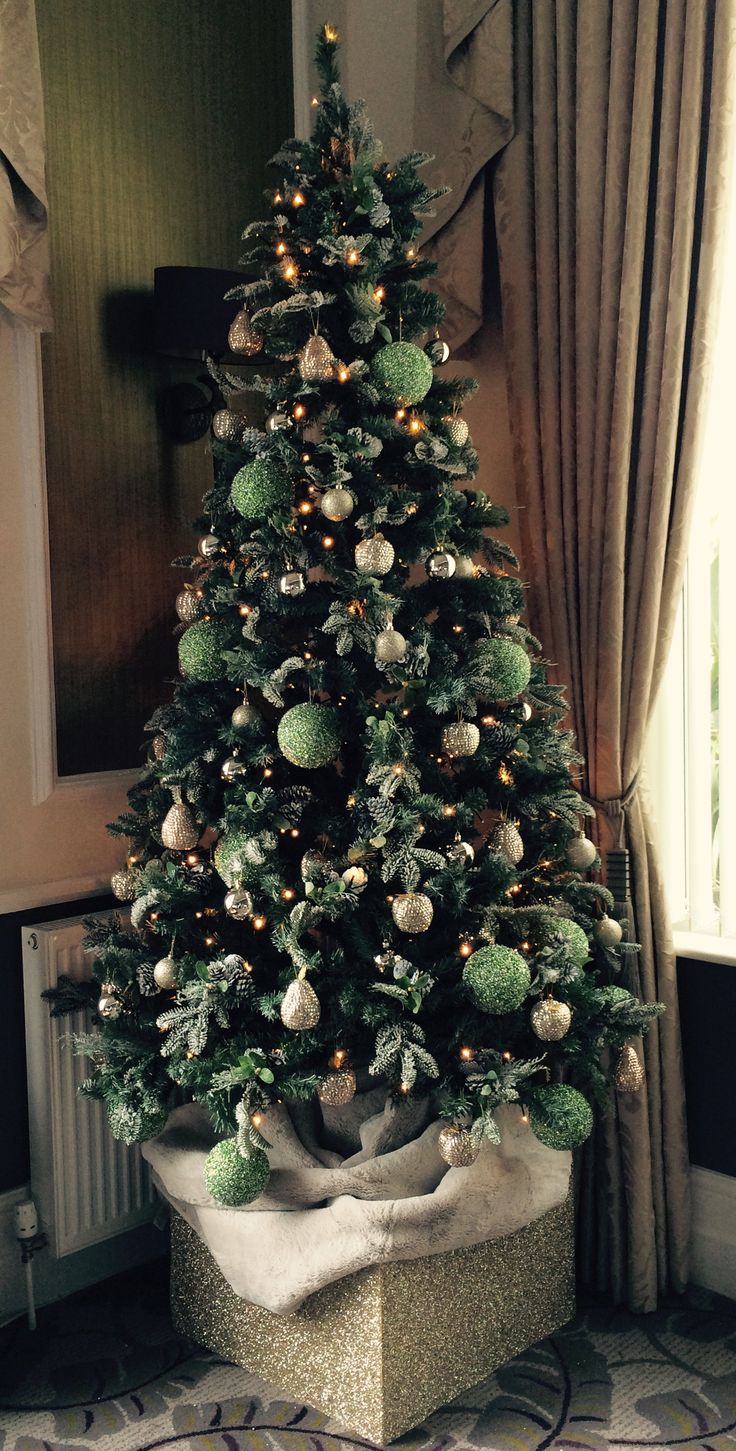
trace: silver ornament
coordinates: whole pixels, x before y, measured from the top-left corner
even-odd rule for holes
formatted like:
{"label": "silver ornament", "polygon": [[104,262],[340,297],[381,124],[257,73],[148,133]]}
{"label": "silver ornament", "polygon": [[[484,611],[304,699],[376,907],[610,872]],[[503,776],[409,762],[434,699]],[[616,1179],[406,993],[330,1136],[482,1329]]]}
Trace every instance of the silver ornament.
{"label": "silver ornament", "polygon": [[567,861],[574,870],[581,871],[587,870],[596,859],[598,854],[595,845],[581,832],[569,842],[566,851]]}
{"label": "silver ornament", "polygon": [[461,720],[444,727],[441,738],[443,750],[448,757],[453,758],[469,757],[475,754],[480,743],[480,732],[478,727],[471,722]]}
{"label": "silver ornament", "polygon": [[605,948],[612,949],[619,945],[623,936],[623,928],[617,919],[605,915],[596,922],[593,929],[593,934],[598,943]]}
{"label": "silver ornament", "polygon": [[297,597],[304,593],[306,588],[306,579],[303,572],[294,570],[286,573],[280,577],[278,584],[279,593],[287,597]]}
{"label": "silver ornament", "polygon": [[236,757],[232,756],[227,758],[222,764],[220,774],[222,779],[228,781],[248,773],[248,766],[241,761]]}
{"label": "silver ornament", "polygon": [[355,507],[353,498],[349,491],[343,487],[338,486],[327,491],[322,498],[320,504],[321,511],[327,519],[333,522],[339,522],[349,517],[352,513]]}
{"label": "silver ornament", "polygon": [[178,851],[191,850],[197,843],[201,832],[188,806],[182,801],[180,792],[175,788],[174,795],[174,803],[164,819],[161,829],[161,841],[167,849]]}
{"label": "silver ornament", "polygon": [[272,433],[288,429],[292,426],[292,421],[288,415],[282,412],[277,410],[267,416],[265,422],[265,427],[266,431]]}
{"label": "silver ornament", "polygon": [[317,996],[310,984],[304,979],[297,978],[291,983],[285,992],[280,1011],[281,1019],[285,1026],[293,1031],[303,1031],[315,1027],[319,1021],[321,1009]]}
{"label": "silver ornament", "polygon": [[396,896],[392,904],[392,915],[397,928],[406,933],[419,933],[428,930],[433,920],[433,906],[429,897],[422,893],[409,892]]}
{"label": "silver ornament", "polygon": [[504,855],[515,867],[521,860],[524,853],[524,845],[520,834],[513,821],[503,820],[498,822],[493,831],[489,840],[490,850]]}
{"label": "silver ornament", "polygon": [[123,1011],[123,1005],[121,1001],[114,993],[114,988],[109,984],[103,984],[101,994],[97,1006],[99,1016],[109,1021],[117,1019]]}
{"label": "silver ornament", "polygon": [[644,1080],[644,1071],[638,1055],[634,1047],[629,1044],[623,1047],[615,1072],[614,1081],[616,1089],[620,1092],[637,1092],[642,1087]]}
{"label": "silver ornament", "polygon": [[550,997],[542,999],[533,1006],[530,1015],[530,1023],[535,1034],[541,1041],[559,1041],[568,1033],[571,1023],[572,1013],[568,1004],[556,1000]]}
{"label": "silver ornament", "polygon": [[453,842],[446,850],[446,854],[449,862],[463,866],[468,866],[473,862],[475,855],[475,851],[472,844],[462,839],[458,833]]}
{"label": "silver ornament", "polygon": [[446,551],[438,550],[429,555],[425,563],[426,572],[430,578],[445,579],[450,578],[456,573],[457,561],[454,555]]}
{"label": "silver ornament", "polygon": [[479,1153],[479,1147],[474,1143],[470,1130],[458,1124],[447,1124],[441,1129],[438,1139],[438,1150],[443,1160],[452,1167],[470,1167],[476,1160]]}
{"label": "silver ornament", "polygon": [[444,418],[443,421],[449,434],[452,443],[457,447],[462,447],[467,441],[469,434],[469,426],[463,418],[453,415]]}
{"label": "silver ornament", "polygon": [[526,723],[531,719],[532,713],[532,708],[528,701],[524,701],[521,706],[523,719]]}
{"label": "silver ornament", "polygon": [[361,541],[355,548],[355,562],[357,570],[364,574],[379,576],[384,576],[391,570],[395,557],[395,552],[392,544],[382,534],[378,533],[370,538]]}
{"label": "silver ornament", "polygon": [[233,887],[226,895],[224,899],[224,907],[229,916],[238,921],[244,921],[253,915],[253,903],[251,893],[242,887]]}
{"label": "silver ornament", "polygon": [[259,712],[247,701],[245,701],[233,710],[231,717],[231,722],[234,727],[240,729],[256,723],[260,719]]}
{"label": "silver ornament", "polygon": [[215,412],[212,419],[212,431],[217,441],[229,443],[238,441],[241,435],[243,420],[241,416],[226,407]]}
{"label": "silver ornament", "polygon": [[111,889],[114,896],[120,901],[126,902],[135,900],[136,890],[139,874],[135,871],[125,868],[113,874],[111,881]]}
{"label": "silver ornament", "polygon": [[313,334],[298,354],[298,367],[301,378],[305,381],[312,382],[325,382],[331,380],[335,373],[336,359],[329,345],[324,337],[319,334]]}
{"label": "silver ornament", "polygon": [[458,579],[463,578],[469,578],[473,577],[475,570],[475,566],[473,560],[468,556],[460,555],[456,557],[456,576]]}
{"label": "silver ornament", "polygon": [[387,971],[392,971],[398,955],[391,949],[384,945],[382,951],[374,955],[373,961],[379,972],[384,973]]}
{"label": "silver ornament", "polygon": [[368,880],[368,873],[363,867],[356,865],[352,865],[342,872],[342,880],[350,890],[357,892],[361,892],[367,884]]}
{"label": "silver ornament", "polygon": [[177,965],[173,957],[169,955],[156,962],[153,971],[154,980],[160,989],[166,991],[173,990],[177,983]]}
{"label": "silver ornament", "polygon": [[221,542],[219,538],[213,534],[207,534],[200,539],[198,545],[198,550],[201,556],[205,558],[213,558],[220,552],[221,546]]}
{"label": "silver ornament", "polygon": [[424,351],[434,366],[440,366],[447,362],[450,356],[450,348],[446,341],[436,336],[425,346]]}
{"label": "silver ornament", "polygon": [[250,319],[246,309],[242,308],[236,315],[230,326],[228,334],[228,345],[231,352],[253,357],[263,349],[263,338],[253,330]]}
{"label": "silver ornament", "polygon": [[385,663],[397,663],[404,660],[406,654],[407,642],[405,638],[400,632],[389,626],[377,634],[374,644],[375,659]]}
{"label": "silver ornament", "polygon": [[354,1072],[350,1067],[327,1073],[319,1085],[317,1092],[321,1103],[335,1107],[344,1106],[352,1100],[356,1091],[356,1077]]}
{"label": "silver ornament", "polygon": [[183,622],[188,624],[199,618],[203,608],[202,601],[192,589],[186,588],[176,596],[175,607],[178,618]]}

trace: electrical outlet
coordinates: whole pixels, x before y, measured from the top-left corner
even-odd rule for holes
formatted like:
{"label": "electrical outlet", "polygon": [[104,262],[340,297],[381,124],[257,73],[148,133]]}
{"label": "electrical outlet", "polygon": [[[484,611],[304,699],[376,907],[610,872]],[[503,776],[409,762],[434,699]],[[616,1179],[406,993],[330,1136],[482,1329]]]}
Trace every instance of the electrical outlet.
{"label": "electrical outlet", "polygon": [[15,1206],[15,1227],[17,1239],[22,1240],[34,1239],[39,1231],[38,1218],[35,1203],[31,1200],[27,1200]]}

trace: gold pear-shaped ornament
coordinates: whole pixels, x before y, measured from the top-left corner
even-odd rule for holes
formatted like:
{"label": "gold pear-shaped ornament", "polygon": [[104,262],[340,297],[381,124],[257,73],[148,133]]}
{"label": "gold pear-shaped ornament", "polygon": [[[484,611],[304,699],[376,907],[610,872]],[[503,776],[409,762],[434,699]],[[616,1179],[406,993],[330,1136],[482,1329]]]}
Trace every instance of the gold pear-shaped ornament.
{"label": "gold pear-shaped ornament", "polygon": [[183,800],[180,787],[174,787],[172,793],[175,800],[164,819],[161,830],[161,841],[167,849],[178,851],[191,850],[198,842],[200,831],[190,810]]}
{"label": "gold pear-shaped ornament", "polygon": [[617,1092],[632,1093],[639,1091],[644,1081],[644,1070],[635,1048],[630,1044],[626,1044],[622,1050],[615,1072],[614,1081]]}
{"label": "gold pear-shaped ornament", "polygon": [[285,992],[280,1011],[281,1019],[285,1026],[293,1031],[303,1031],[315,1027],[319,1021],[321,1010],[319,1000],[313,988],[304,978],[299,977],[292,982]]}
{"label": "gold pear-shaped ornament", "polygon": [[335,376],[336,359],[329,345],[324,337],[317,333],[311,336],[298,355],[298,366],[300,375],[303,380],[309,382],[328,382]]}

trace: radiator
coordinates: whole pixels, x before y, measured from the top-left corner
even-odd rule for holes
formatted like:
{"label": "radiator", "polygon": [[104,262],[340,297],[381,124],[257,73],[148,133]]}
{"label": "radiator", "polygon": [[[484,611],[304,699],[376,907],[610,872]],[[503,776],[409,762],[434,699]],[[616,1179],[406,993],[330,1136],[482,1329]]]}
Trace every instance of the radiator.
{"label": "radiator", "polygon": [[156,1209],[149,1171],[137,1146],[126,1147],[111,1137],[102,1103],[79,1097],[76,1090],[90,1070],[88,1060],[73,1053],[71,1035],[91,1028],[87,1011],[53,1019],[39,994],[56,984],[61,974],[79,980],[91,977],[91,962],[82,949],[82,919],[68,919],[22,929],[31,1173],[32,1192],[53,1256],[63,1257],[139,1226],[153,1218]]}

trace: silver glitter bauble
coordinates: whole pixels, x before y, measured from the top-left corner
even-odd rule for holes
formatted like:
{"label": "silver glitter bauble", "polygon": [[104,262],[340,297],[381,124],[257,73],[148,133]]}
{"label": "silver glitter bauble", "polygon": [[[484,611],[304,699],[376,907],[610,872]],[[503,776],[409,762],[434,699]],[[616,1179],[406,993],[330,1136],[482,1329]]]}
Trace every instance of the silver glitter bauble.
{"label": "silver glitter bauble", "polygon": [[248,766],[236,757],[232,756],[227,758],[222,764],[220,774],[222,779],[226,781],[232,780],[240,776],[247,774]]}
{"label": "silver glitter bauble", "polygon": [[203,609],[203,602],[193,590],[186,588],[176,596],[175,607],[178,618],[183,622],[188,624],[198,619]]}
{"label": "silver glitter bauble", "polygon": [[320,1083],[317,1091],[320,1102],[326,1105],[335,1107],[344,1106],[352,1100],[356,1091],[356,1077],[354,1071],[348,1067],[328,1073]]}
{"label": "silver glitter bauble", "polygon": [[612,949],[619,945],[623,936],[623,930],[619,921],[605,914],[601,919],[596,922],[593,929],[593,934],[597,942],[605,948]]}
{"label": "silver glitter bauble", "polygon": [[391,570],[395,557],[395,552],[392,544],[382,534],[378,533],[370,538],[361,541],[355,548],[355,562],[357,570],[361,573],[369,575],[384,576]]}
{"label": "silver glitter bauble", "polygon": [[471,722],[462,720],[448,725],[443,728],[441,740],[444,753],[451,758],[469,757],[475,754],[480,743],[480,732],[478,727]]}
{"label": "silver glitter bauble", "polygon": [[421,893],[410,892],[396,896],[392,904],[392,915],[397,928],[406,933],[419,933],[428,930],[433,920],[433,905],[429,897]]}
{"label": "silver glitter bauble", "polygon": [[287,572],[280,577],[278,583],[279,592],[283,595],[289,597],[297,597],[304,593],[306,588],[306,579],[303,572],[294,570]]}
{"label": "silver glitter bauble", "polygon": [[240,729],[256,723],[260,718],[259,712],[247,701],[245,701],[233,710],[231,717],[231,722],[234,727]]}
{"label": "silver glitter bauble", "polygon": [[445,579],[451,578],[456,573],[457,563],[455,556],[446,551],[439,550],[432,552],[425,562],[426,572],[430,578]]}
{"label": "silver glitter bauble", "polygon": [[127,902],[135,899],[139,873],[128,868],[125,868],[113,874],[111,881],[111,889],[114,896],[120,901]]}
{"label": "silver glitter bauble", "polygon": [[356,865],[351,865],[341,874],[342,880],[351,891],[360,892],[366,887],[368,880],[368,873],[363,867]]}
{"label": "silver glitter bauble", "polygon": [[333,522],[343,521],[351,515],[355,506],[352,496],[348,490],[339,486],[327,491],[322,498],[320,504],[321,511],[327,519]]}
{"label": "silver glitter bauble", "polygon": [[97,1010],[100,1017],[109,1021],[117,1019],[121,1014],[123,1010],[123,1005],[121,1001],[114,993],[109,984],[103,984],[102,992],[97,1005]]}
{"label": "silver glitter bauble", "polygon": [[438,1137],[438,1150],[443,1160],[452,1167],[469,1167],[477,1160],[480,1148],[474,1143],[470,1130],[458,1124],[447,1124],[441,1130]]}
{"label": "silver glitter bauble", "polygon": [[161,829],[161,839],[164,846],[168,849],[178,851],[184,851],[192,849],[197,843],[200,834],[200,830],[188,806],[180,799],[176,799],[164,819]]}
{"label": "silver glitter bauble", "polygon": [[336,359],[329,345],[324,337],[319,334],[313,334],[298,354],[298,367],[301,378],[309,382],[325,382],[331,380],[335,373]]}
{"label": "silver glitter bauble", "polygon": [[396,663],[404,660],[406,654],[407,642],[404,636],[392,627],[388,627],[377,634],[374,644],[375,659],[386,663]]}
{"label": "silver glitter bauble", "polygon": [[243,308],[239,310],[230,326],[228,333],[228,345],[231,352],[249,356],[255,356],[263,349],[263,338],[253,330],[247,310]]}
{"label": "silver glitter bauble", "polygon": [[154,981],[161,990],[168,991],[173,990],[177,984],[177,964],[173,957],[169,955],[156,962],[153,971]]}
{"label": "silver glitter bauble", "polygon": [[442,419],[449,434],[451,441],[456,447],[462,447],[467,441],[469,434],[469,427],[467,423],[463,418],[456,416],[449,416]]}
{"label": "silver glitter bauble", "polygon": [[615,1072],[614,1081],[616,1089],[620,1092],[638,1092],[644,1081],[644,1071],[638,1055],[634,1047],[630,1044],[623,1047]]}
{"label": "silver glitter bauble", "polygon": [[233,887],[226,895],[224,899],[224,907],[229,916],[238,921],[244,921],[253,915],[253,903],[251,894],[243,887]]}
{"label": "silver glitter bauble", "polygon": [[198,550],[201,556],[205,558],[211,558],[216,556],[219,552],[221,548],[221,542],[219,538],[213,534],[207,534],[200,539],[198,545]]}
{"label": "silver glitter bauble", "polygon": [[287,414],[280,411],[274,411],[266,417],[265,424],[266,431],[271,433],[289,429],[292,425],[292,421]]}
{"label": "silver glitter bauble", "polygon": [[577,871],[586,871],[596,859],[598,854],[595,844],[581,833],[580,833],[570,841],[566,849],[566,858],[571,867]]}
{"label": "silver glitter bauble", "polygon": [[433,366],[440,366],[447,362],[450,356],[450,348],[446,341],[438,337],[436,337],[426,344],[424,351],[429,359]]}
{"label": "silver glitter bauble", "polygon": [[456,577],[465,579],[473,577],[475,570],[475,566],[473,560],[468,556],[460,555],[456,557]]}
{"label": "silver glitter bauble", "polygon": [[464,840],[457,834],[454,841],[446,850],[446,855],[449,862],[463,866],[468,866],[473,862],[475,855],[475,851],[471,843]]}
{"label": "silver glitter bauble", "polygon": [[542,999],[532,1007],[530,1015],[530,1022],[535,1035],[543,1041],[559,1041],[566,1035],[570,1028],[572,1015],[570,1007],[566,1003],[558,1001],[550,997]]}
{"label": "silver glitter bauble", "polygon": [[514,865],[518,865],[524,855],[524,845],[520,834],[513,822],[503,820],[498,822],[493,831],[489,840],[489,846],[490,850],[504,855]]}
{"label": "silver glitter bauble", "polygon": [[215,412],[212,419],[212,431],[217,441],[229,443],[238,441],[241,435],[243,424],[242,416],[227,408],[223,408]]}
{"label": "silver glitter bauble", "polygon": [[296,979],[288,987],[283,998],[280,1011],[281,1019],[285,1026],[293,1031],[304,1031],[316,1026],[320,1018],[320,1003],[314,990],[305,979]]}

